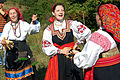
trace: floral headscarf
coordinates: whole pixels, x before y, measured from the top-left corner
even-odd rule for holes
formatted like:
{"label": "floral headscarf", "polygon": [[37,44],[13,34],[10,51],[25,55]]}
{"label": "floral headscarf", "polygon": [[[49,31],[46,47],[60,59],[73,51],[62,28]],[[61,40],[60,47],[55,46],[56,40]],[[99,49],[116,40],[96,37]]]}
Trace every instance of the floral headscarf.
{"label": "floral headscarf", "polygon": [[110,4],[103,4],[105,5],[101,5],[99,9],[99,14],[103,24],[103,27],[109,32],[113,34],[115,40],[119,42],[120,42],[120,11],[117,7],[116,5]]}
{"label": "floral headscarf", "polygon": [[13,7],[9,9],[10,12],[11,9],[15,9],[18,14],[19,19],[23,21],[24,21],[22,13],[20,12],[18,8],[14,7]]}

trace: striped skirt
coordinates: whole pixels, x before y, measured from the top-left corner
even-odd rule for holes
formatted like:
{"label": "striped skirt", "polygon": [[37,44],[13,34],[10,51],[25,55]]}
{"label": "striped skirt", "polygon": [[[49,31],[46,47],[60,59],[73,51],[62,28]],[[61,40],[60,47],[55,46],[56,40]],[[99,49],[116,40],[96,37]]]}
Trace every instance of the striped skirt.
{"label": "striped skirt", "polygon": [[27,41],[13,41],[14,43],[14,47],[9,50],[10,49],[7,49],[6,54],[6,58],[5,71],[5,75],[7,80],[21,80],[26,78],[27,77],[32,76],[30,75],[34,74],[33,67],[32,67],[33,65],[31,64],[35,64],[35,59],[34,59],[31,51],[29,47],[26,42]]}

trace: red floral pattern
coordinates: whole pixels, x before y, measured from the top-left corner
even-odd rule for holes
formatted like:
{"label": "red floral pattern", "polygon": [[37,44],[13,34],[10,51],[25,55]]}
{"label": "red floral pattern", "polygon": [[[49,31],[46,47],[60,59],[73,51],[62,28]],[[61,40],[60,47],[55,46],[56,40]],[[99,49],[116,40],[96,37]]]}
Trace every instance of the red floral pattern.
{"label": "red floral pattern", "polygon": [[80,25],[76,27],[78,27],[78,32],[83,33],[86,28],[87,27],[82,26],[84,25]]}
{"label": "red floral pattern", "polygon": [[45,40],[46,41],[42,41],[42,47],[47,47],[51,46],[51,43],[49,41]]}
{"label": "red floral pattern", "polygon": [[103,48],[104,48],[104,51],[108,51],[110,49],[111,45],[111,43],[108,38],[97,32],[95,32],[91,35],[90,40],[91,41],[99,45]]}

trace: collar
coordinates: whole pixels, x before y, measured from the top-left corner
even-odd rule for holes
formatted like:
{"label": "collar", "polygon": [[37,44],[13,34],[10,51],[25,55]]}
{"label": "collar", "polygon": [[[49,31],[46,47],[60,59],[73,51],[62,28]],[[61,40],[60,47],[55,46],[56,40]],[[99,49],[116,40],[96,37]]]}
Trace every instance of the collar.
{"label": "collar", "polygon": [[65,29],[66,28],[66,24],[65,20],[61,21],[56,21],[58,20],[54,21],[54,28],[55,30],[59,30],[60,33],[62,33],[62,29]]}

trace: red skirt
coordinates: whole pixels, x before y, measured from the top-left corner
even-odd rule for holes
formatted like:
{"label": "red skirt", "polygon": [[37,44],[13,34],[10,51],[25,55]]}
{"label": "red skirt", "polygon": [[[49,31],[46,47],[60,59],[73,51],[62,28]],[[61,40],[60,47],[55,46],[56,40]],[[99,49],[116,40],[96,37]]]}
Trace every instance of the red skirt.
{"label": "red skirt", "polygon": [[73,62],[72,60],[71,62],[71,59],[66,58],[66,56],[62,54],[58,54],[53,57],[51,58],[50,59],[47,71],[45,76],[45,80],[83,80],[83,74],[82,69],[78,68]]}

